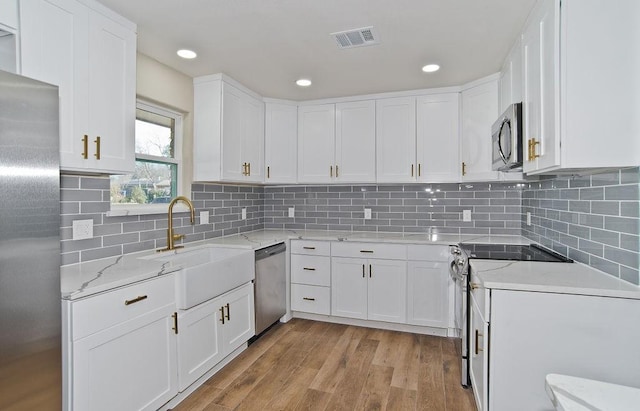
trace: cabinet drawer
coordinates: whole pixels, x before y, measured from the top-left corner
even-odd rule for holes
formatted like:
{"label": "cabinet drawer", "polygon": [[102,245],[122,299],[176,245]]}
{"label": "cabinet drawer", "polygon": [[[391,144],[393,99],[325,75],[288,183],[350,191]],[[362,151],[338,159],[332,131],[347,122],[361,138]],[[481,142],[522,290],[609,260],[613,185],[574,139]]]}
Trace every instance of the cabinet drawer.
{"label": "cabinet drawer", "polygon": [[349,242],[338,242],[336,243],[332,243],[331,248],[332,256],[337,257],[370,258],[391,259],[406,260],[407,256],[407,246],[400,244],[365,243]]}
{"label": "cabinet drawer", "polygon": [[449,246],[445,245],[412,245],[407,245],[407,259],[414,261],[448,261],[449,254]]}
{"label": "cabinet drawer", "polygon": [[330,314],[330,287],[313,286],[297,284],[291,284],[291,309],[294,311],[298,311],[326,315]]}
{"label": "cabinet drawer", "polygon": [[291,243],[291,253],[293,254],[316,255],[330,256],[330,243],[323,241],[299,240],[292,240]]}
{"label": "cabinet drawer", "polygon": [[292,283],[325,286],[330,286],[330,257],[320,256],[299,255],[293,254],[291,256],[291,279]]}
{"label": "cabinet drawer", "polygon": [[168,275],[94,296],[72,303],[71,316],[73,335],[73,340],[77,340],[86,336],[136,317],[140,316],[167,305],[175,303],[174,278],[173,274]]}

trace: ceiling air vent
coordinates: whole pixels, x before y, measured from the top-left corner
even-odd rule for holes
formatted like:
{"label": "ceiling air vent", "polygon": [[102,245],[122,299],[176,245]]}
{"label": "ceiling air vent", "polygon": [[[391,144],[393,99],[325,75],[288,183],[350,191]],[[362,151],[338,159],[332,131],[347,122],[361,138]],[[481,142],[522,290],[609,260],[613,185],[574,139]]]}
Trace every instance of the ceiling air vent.
{"label": "ceiling air vent", "polygon": [[332,33],[331,34],[336,40],[338,47],[342,49],[346,48],[361,47],[379,44],[379,42],[372,26],[358,29],[354,29],[340,32]]}

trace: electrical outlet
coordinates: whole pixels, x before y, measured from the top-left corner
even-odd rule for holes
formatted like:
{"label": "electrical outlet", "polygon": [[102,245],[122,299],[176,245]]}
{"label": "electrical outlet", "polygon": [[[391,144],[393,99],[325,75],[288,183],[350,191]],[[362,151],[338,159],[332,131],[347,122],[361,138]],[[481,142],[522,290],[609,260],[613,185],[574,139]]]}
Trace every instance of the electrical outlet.
{"label": "electrical outlet", "polygon": [[290,218],[294,218],[295,216],[295,208],[293,207],[289,207],[288,210],[288,217]]}
{"label": "electrical outlet", "polygon": [[209,211],[207,210],[200,212],[200,224],[209,224]]}
{"label": "electrical outlet", "polygon": [[247,216],[247,212],[246,208],[242,208],[241,213],[241,218],[242,220],[246,220]]}
{"label": "electrical outlet", "polygon": [[529,226],[531,226],[531,212],[527,212],[526,215],[526,224]]}
{"label": "electrical outlet", "polygon": [[471,210],[463,210],[463,222],[470,222],[471,220]]}
{"label": "electrical outlet", "polygon": [[364,219],[367,220],[371,219],[372,217],[371,209],[369,208],[365,208],[364,211]]}
{"label": "electrical outlet", "polygon": [[77,240],[88,239],[93,237],[93,219],[88,219],[86,220],[74,220],[72,223],[72,239]]}

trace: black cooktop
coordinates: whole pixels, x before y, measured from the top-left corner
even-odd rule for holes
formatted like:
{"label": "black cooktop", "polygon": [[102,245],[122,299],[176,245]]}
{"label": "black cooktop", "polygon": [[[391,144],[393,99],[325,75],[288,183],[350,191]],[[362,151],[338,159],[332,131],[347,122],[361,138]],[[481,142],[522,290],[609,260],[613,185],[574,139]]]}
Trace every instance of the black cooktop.
{"label": "black cooktop", "polygon": [[537,245],[513,245],[491,244],[470,244],[464,243],[459,246],[466,254],[468,258],[500,260],[529,261],[556,262],[573,262],[573,260],[567,258],[553,251]]}

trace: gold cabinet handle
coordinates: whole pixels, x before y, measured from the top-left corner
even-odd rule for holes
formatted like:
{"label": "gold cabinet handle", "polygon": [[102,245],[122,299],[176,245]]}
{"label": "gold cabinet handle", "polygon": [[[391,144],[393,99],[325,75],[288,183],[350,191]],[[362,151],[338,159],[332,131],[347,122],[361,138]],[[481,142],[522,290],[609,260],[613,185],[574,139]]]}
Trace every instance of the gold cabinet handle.
{"label": "gold cabinet handle", "polygon": [[335,167],[336,172],[335,175],[336,173],[336,178],[340,177],[339,176],[339,168],[337,164]]}
{"label": "gold cabinet handle", "polygon": [[462,176],[465,176],[466,174],[466,163],[464,162],[462,162]]}
{"label": "gold cabinet handle", "polygon": [[330,177],[333,177],[333,166],[330,166]]}
{"label": "gold cabinet handle", "polygon": [[303,249],[310,250],[314,250],[317,248],[315,247],[307,246],[303,246]]}
{"label": "gold cabinet handle", "polygon": [[148,298],[147,294],[142,296],[139,296],[133,299],[129,300],[125,300],[124,304],[127,306],[144,300]]}
{"label": "gold cabinet handle", "polygon": [[227,321],[230,321],[230,306],[228,302],[226,305],[226,310],[227,312],[226,317]]}
{"label": "gold cabinet handle", "polygon": [[310,301],[315,301],[315,298],[303,297],[303,300]]}
{"label": "gold cabinet handle", "polygon": [[316,271],[316,270],[315,268],[305,267],[304,266],[303,270],[312,271]]}
{"label": "gold cabinet handle", "polygon": [[418,163],[418,177],[422,176],[421,175],[421,163]]}
{"label": "gold cabinet handle", "polygon": [[94,154],[97,160],[100,160],[101,156],[100,151],[101,140],[100,136],[97,136],[95,141],[94,142],[96,145],[96,153]]}
{"label": "gold cabinet handle", "polygon": [[267,166],[267,178],[270,178],[270,168],[271,167]]}
{"label": "gold cabinet handle", "polygon": [[83,150],[82,154],[81,154],[84,159],[88,159],[88,135],[85,134],[82,139],[83,143]]}
{"label": "gold cabinet handle", "polygon": [[220,320],[223,325],[225,324],[225,319],[224,306],[223,306],[218,310],[221,312],[221,316]]}
{"label": "gold cabinet handle", "polygon": [[173,329],[175,334],[177,335],[178,333],[178,316],[177,312],[174,312],[172,315],[173,321],[173,325],[172,329]]}
{"label": "gold cabinet handle", "polygon": [[411,164],[411,177],[414,177],[414,164]]}
{"label": "gold cabinet handle", "polygon": [[478,353],[484,350],[480,348],[479,347],[479,338],[484,336],[478,332],[480,331],[476,329],[475,332],[475,355],[476,355],[480,354]]}
{"label": "gold cabinet handle", "polygon": [[251,176],[251,165],[252,164],[248,163],[248,174],[246,175]]}
{"label": "gold cabinet handle", "polygon": [[241,173],[242,175],[246,175],[246,163],[243,163],[242,165],[242,169]]}
{"label": "gold cabinet handle", "polygon": [[531,140],[531,161],[533,161],[541,155],[537,154],[536,146],[540,144],[540,141],[538,141],[534,138],[532,139]]}
{"label": "gold cabinet handle", "polygon": [[480,288],[480,284],[476,283],[470,283],[470,286],[472,290],[474,290]]}

